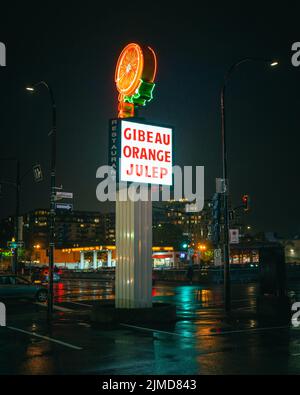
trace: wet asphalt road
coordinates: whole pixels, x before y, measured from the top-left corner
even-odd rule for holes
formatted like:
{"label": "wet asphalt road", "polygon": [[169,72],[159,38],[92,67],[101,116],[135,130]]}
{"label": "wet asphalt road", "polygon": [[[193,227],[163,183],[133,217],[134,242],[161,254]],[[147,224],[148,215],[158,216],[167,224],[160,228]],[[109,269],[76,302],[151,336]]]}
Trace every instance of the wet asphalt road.
{"label": "wet asphalt road", "polygon": [[[300,374],[300,329],[275,325],[262,327],[252,318],[225,319],[222,308],[222,286],[175,285],[157,284],[153,289],[153,300],[176,303],[178,320],[174,326],[155,328],[147,326],[140,328],[122,325],[104,329],[91,326],[89,320],[89,313],[93,304],[102,299],[114,299],[113,289],[110,283],[87,280],[69,280],[55,284],[55,294],[56,318],[50,327],[46,322],[46,307],[23,300],[7,302],[7,328],[0,327],[0,374],[145,374]],[[238,284],[232,286],[233,309],[251,313],[254,307],[257,288],[256,284]],[[300,286],[291,283],[289,288],[294,290],[300,299]]]}

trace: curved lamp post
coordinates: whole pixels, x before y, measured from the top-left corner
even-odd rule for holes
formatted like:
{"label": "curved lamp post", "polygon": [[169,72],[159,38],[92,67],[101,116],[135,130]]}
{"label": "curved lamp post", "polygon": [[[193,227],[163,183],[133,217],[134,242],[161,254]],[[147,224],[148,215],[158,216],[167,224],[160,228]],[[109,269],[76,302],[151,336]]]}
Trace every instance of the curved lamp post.
{"label": "curved lamp post", "polygon": [[223,198],[223,206],[224,228],[223,233],[224,237],[223,241],[224,267],[224,297],[225,311],[230,313],[231,307],[231,297],[230,274],[230,252],[229,229],[228,195],[228,183],[227,154],[226,128],[225,115],[225,92],[229,80],[234,71],[242,64],[246,62],[260,62],[268,64],[271,67],[276,67],[280,62],[257,58],[243,58],[231,66],[228,70],[225,76],[223,86],[221,92],[221,126],[222,148],[222,169],[224,183]]}
{"label": "curved lamp post", "polygon": [[33,85],[26,87],[26,90],[33,93],[41,86],[45,87],[48,90],[50,98],[52,111],[52,129],[50,133],[52,142],[51,147],[51,178],[50,201],[50,215],[49,238],[49,273],[48,296],[48,320],[52,319],[53,307],[53,279],[54,257],[54,238],[55,216],[55,205],[56,165],[56,104],[54,98],[53,92],[51,88],[48,83],[44,81],[41,81]]}

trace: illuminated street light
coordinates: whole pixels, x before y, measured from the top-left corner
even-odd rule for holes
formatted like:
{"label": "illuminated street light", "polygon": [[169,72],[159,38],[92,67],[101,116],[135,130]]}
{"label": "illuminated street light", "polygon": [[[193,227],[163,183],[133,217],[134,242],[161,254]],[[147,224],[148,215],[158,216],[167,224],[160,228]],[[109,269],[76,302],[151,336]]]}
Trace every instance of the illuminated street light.
{"label": "illuminated street light", "polygon": [[273,61],[270,65],[271,67],[275,67],[279,65],[279,62],[277,61]]}
{"label": "illuminated street light", "polygon": [[25,88],[26,90],[31,92],[35,91],[35,88],[31,86],[29,86]]}
{"label": "illuminated street light", "polygon": [[207,248],[205,244],[200,244],[199,247],[200,251],[205,251]]}

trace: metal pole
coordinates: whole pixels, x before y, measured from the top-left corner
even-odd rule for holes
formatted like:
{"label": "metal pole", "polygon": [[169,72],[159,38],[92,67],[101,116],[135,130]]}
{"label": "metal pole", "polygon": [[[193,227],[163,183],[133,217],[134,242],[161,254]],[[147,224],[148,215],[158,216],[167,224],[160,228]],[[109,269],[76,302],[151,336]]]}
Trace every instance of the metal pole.
{"label": "metal pole", "polygon": [[55,214],[56,176],[56,104],[54,98],[53,92],[50,86],[45,81],[41,81],[25,89],[29,91],[34,92],[37,87],[41,85],[45,86],[49,93],[51,101],[52,113],[52,129],[49,135],[51,136],[51,158],[50,171],[51,175],[50,198],[50,204],[49,227],[49,273],[48,296],[48,307],[47,311],[48,321],[50,321],[52,317],[53,309],[53,277],[54,261],[55,241],[54,243],[55,235]]}
{"label": "metal pole", "polygon": [[16,162],[17,166],[16,179],[16,201],[15,222],[15,240],[17,244],[17,246],[15,249],[13,269],[13,273],[17,275],[18,267],[18,252],[19,232],[19,222],[20,202],[20,162],[17,158]]}
{"label": "metal pole", "polygon": [[[19,206],[20,198],[19,200],[20,186],[20,163],[18,159],[14,157],[2,157],[0,160],[9,161],[16,161],[17,168],[16,177],[16,183],[10,182],[1,182],[10,185],[16,188],[16,206],[15,211],[14,230],[14,238],[17,243],[19,241],[18,234],[18,224],[19,210]],[[14,248],[14,255],[12,259],[12,271],[15,275],[17,273],[18,253],[18,248]]]}
{"label": "metal pole", "polygon": [[227,163],[227,152],[226,135],[225,112],[225,83],[221,92],[221,122],[222,144],[222,162],[224,185],[225,187],[223,193],[223,218],[224,222],[223,237],[224,235],[223,244],[224,266],[224,303],[226,312],[230,312],[231,308],[231,297],[230,274],[230,255],[229,232],[229,224],[228,201],[228,183],[227,176],[228,178]]}
{"label": "metal pole", "polygon": [[244,58],[239,61],[233,64],[229,69],[225,76],[223,85],[221,93],[221,124],[222,146],[222,162],[224,185],[225,187],[223,193],[223,243],[224,265],[224,298],[225,310],[228,314],[231,309],[231,295],[230,272],[230,254],[229,231],[229,223],[228,200],[228,180],[227,157],[226,125],[225,110],[225,92],[228,80],[229,80],[231,75],[235,70],[238,66],[246,62],[253,61],[261,62],[269,64],[272,67],[276,66],[279,62],[273,62],[269,59],[253,58]]}
{"label": "metal pole", "polygon": [[56,106],[51,88],[47,86],[50,94],[52,107],[52,120],[51,143],[51,178],[50,201],[50,209],[49,244],[49,277],[48,300],[48,320],[52,320],[53,306],[53,280],[54,260],[55,242],[54,244],[55,220],[55,200],[56,170]]}

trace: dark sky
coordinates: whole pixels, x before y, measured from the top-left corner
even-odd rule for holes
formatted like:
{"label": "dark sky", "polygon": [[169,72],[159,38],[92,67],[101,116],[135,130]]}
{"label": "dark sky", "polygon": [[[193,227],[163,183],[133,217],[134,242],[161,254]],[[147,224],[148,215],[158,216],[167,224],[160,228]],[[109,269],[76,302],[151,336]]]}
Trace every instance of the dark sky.
{"label": "dark sky", "polygon": [[[57,174],[58,184],[63,184],[64,190],[75,192],[75,209],[107,211],[96,199],[95,193],[97,182],[95,177],[97,166],[107,163],[107,126],[109,118],[116,116],[117,95],[113,80],[116,61],[123,46],[132,41],[150,45],[157,51],[159,65],[155,98],[142,113],[147,120],[175,125],[176,129],[176,162],[180,165],[205,165],[205,192],[207,199],[214,192],[215,178],[221,176],[221,160],[219,94],[225,72],[230,65],[241,58],[249,56],[280,59],[280,68],[273,70],[260,63],[243,64],[233,76],[227,91],[227,119],[230,185],[233,202],[238,204],[243,193],[250,193],[252,208],[248,221],[256,230],[275,231],[283,235],[300,234],[299,211],[299,147],[300,69],[291,65],[291,45],[300,39],[300,7],[273,3],[263,5],[223,2],[223,6],[185,1],[176,7],[176,2],[100,2],[82,2],[80,7],[70,3],[40,2],[34,5],[27,1],[21,6],[14,3],[10,8],[1,6],[0,27],[0,40],[7,45],[7,67],[0,68],[0,106],[1,156],[16,155],[20,158],[23,173],[36,161],[42,163],[45,173],[49,173],[50,139],[46,136],[51,126],[51,115],[47,93],[44,89],[36,95],[30,95],[24,91],[24,85],[44,79],[52,85],[58,107],[58,157]],[[48,207],[49,176],[43,184],[34,184],[31,177],[26,177],[22,189],[22,212],[38,207]],[[3,187],[0,209],[1,218],[14,212],[14,195],[11,189]],[[14,178],[12,164],[1,163],[0,180]]]}

